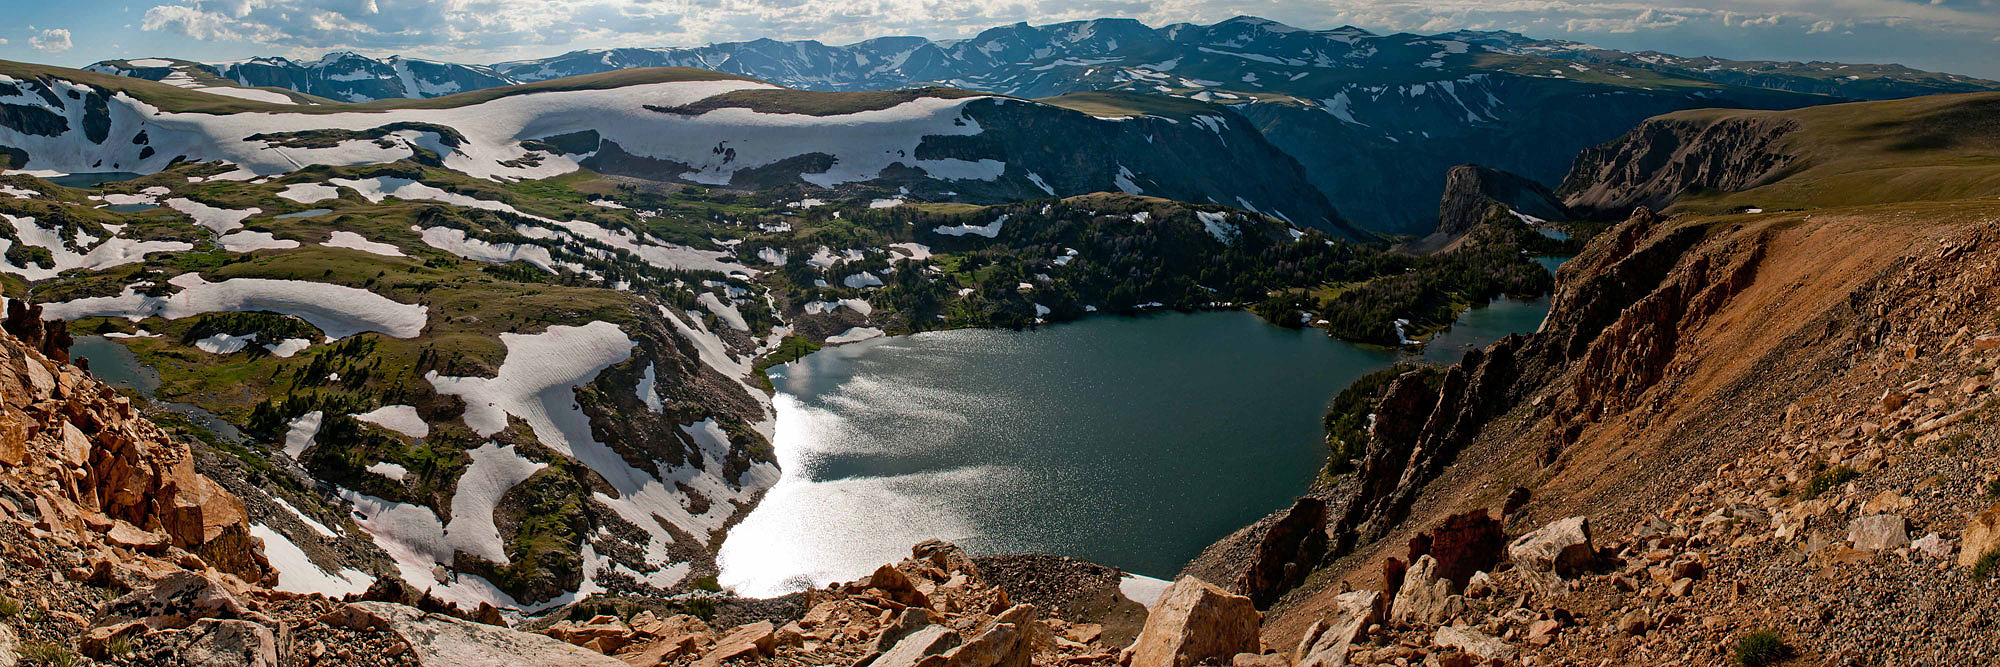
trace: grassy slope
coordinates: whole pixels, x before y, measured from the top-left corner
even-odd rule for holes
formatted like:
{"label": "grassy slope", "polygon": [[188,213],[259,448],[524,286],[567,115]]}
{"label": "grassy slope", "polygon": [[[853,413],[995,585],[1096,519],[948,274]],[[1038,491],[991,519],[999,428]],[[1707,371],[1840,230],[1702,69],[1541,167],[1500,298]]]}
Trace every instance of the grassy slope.
{"label": "grassy slope", "polygon": [[1111,91],[1093,91],[1068,94],[1035,100],[1042,103],[1105,118],[1117,118],[1149,115],[1175,118],[1215,112],[1217,107],[1210,104],[1187,99],[1156,95]]}
{"label": "grassy slope", "polygon": [[1773,181],[1741,192],[1704,194],[1683,199],[1671,210],[1709,214],[1749,205],[1769,209],[1815,208],[1912,201],[1961,199],[2000,195],[2000,93],[1977,93],[1823,106],[1785,112],[1701,110],[1671,114],[1664,118],[1712,122],[1730,118],[1788,118],[1802,126],[1784,140],[1784,150],[1799,159]]}

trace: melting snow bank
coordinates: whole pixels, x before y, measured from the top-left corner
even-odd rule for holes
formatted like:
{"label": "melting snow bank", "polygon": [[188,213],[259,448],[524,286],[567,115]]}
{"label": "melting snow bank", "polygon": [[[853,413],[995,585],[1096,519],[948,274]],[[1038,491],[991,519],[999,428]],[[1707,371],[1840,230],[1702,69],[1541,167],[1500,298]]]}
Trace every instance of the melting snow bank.
{"label": "melting snow bank", "polygon": [[948,227],[938,227],[931,230],[935,233],[943,235],[954,236],[976,235],[988,238],[996,238],[1009,216],[1004,214],[984,225],[974,225],[966,224]]}
{"label": "melting snow bank", "polygon": [[296,593],[319,593],[336,598],[365,591],[373,582],[374,577],[363,571],[347,568],[336,574],[327,572],[312,562],[302,549],[278,532],[262,524],[251,524],[250,534],[263,541],[265,554],[278,575],[277,590]]}
{"label": "melting snow bank", "polygon": [[1171,582],[1155,578],[1127,573],[1120,579],[1119,587],[1121,595],[1144,606],[1150,611],[1159,598],[1171,584]]}
{"label": "melting snow bank", "polygon": [[396,257],[406,256],[397,245],[370,241],[356,233],[348,231],[334,231],[323,245],[329,247],[352,249],[383,256]]}
{"label": "melting snow bank", "polygon": [[356,419],[377,425],[413,438],[424,438],[428,436],[429,430],[428,424],[420,417],[413,406],[403,405],[387,405],[366,413],[355,415]]}
{"label": "melting snow bank", "polygon": [[885,333],[882,329],[871,327],[853,327],[840,334],[826,338],[826,342],[830,344],[843,344],[880,337]]}
{"label": "melting snow bank", "polygon": [[513,446],[502,447],[490,442],[469,452],[471,462],[459,479],[451,504],[452,518],[445,531],[450,547],[501,565],[510,563],[494,520],[494,513],[504,495],[510,490],[547,466],[522,457]]}
{"label": "melting snow bank", "polygon": [[165,206],[194,218],[197,225],[204,227],[219,235],[224,234],[241,227],[244,219],[261,212],[258,208],[239,210],[226,209],[212,206],[186,198],[171,198],[162,202]]}
{"label": "melting snow bank", "polygon": [[[577,406],[574,387],[590,383],[603,369],[628,359],[635,344],[614,324],[600,321],[581,326],[552,326],[540,334],[501,334],[508,355],[494,378],[440,376],[434,370],[425,376],[440,394],[461,396],[466,402],[465,424],[484,438],[505,429],[509,415],[524,420],[543,444],[588,466],[611,486],[617,495],[594,494],[595,500],[650,535],[645,548],[645,560],[657,570],[671,567],[668,546],[677,539],[661,523],[670,524],[704,545],[735,511],[737,502],[746,502],[776,481],[776,467],[760,463],[741,474],[741,488],[731,488],[715,471],[722,470],[721,454],[704,450],[704,467],[658,468],[652,472],[630,466],[621,455],[593,438],[588,418]],[[710,500],[707,511],[700,514],[690,512],[683,488]]]}
{"label": "melting snow bank", "polygon": [[494,243],[469,237],[464,230],[445,227],[411,228],[420,232],[422,240],[428,245],[465,259],[491,263],[526,262],[552,273],[557,273],[555,262],[547,249],[540,246],[509,243]]}
{"label": "melting snow bank", "polygon": [[324,412],[315,410],[295,418],[288,427],[283,451],[289,457],[296,460],[311,445],[321,426]]}
{"label": "melting snow bank", "polygon": [[195,273],[185,273],[168,282],[182,290],[165,298],[139,294],[131,287],[117,297],[92,297],[45,305],[44,318],[73,320],[91,316],[122,317],[136,321],[155,316],[172,320],[213,312],[269,311],[300,317],[335,340],[363,332],[380,332],[398,338],[411,338],[420,334],[427,323],[427,306],[399,303],[363,289],[307,281],[243,278],[210,283]]}

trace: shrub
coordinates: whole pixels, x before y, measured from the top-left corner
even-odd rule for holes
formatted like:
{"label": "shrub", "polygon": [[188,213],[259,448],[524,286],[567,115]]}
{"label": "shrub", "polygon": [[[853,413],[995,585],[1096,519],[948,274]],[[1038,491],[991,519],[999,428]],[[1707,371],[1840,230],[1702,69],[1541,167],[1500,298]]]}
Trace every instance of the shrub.
{"label": "shrub", "polygon": [[1739,638],[1734,652],[1735,664],[1745,667],[1764,667],[1780,663],[1791,655],[1792,650],[1775,631],[1767,630],[1758,630],[1743,635]]}
{"label": "shrub", "polygon": [[21,643],[18,653],[20,664],[41,667],[70,667],[79,664],[78,656],[68,648],[54,643],[34,641]]}
{"label": "shrub", "polygon": [[10,597],[0,595],[0,619],[9,619],[18,615],[22,611],[20,602]]}
{"label": "shrub", "polygon": [[1985,487],[1985,493],[1989,496],[2000,496],[2000,478],[1997,478],[1988,482]]}
{"label": "shrub", "polygon": [[2000,574],[2000,546],[1984,553],[1975,563],[1971,571],[1971,578],[1975,580],[1986,580]]}
{"label": "shrub", "polygon": [[1857,477],[1859,473],[1841,464],[1813,475],[1803,493],[1803,498],[1810,499],[1814,498]]}

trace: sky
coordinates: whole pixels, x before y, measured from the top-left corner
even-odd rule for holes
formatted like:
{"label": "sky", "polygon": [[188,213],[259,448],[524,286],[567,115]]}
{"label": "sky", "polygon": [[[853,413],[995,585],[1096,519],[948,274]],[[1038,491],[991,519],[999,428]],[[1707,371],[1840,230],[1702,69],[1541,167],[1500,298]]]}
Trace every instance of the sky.
{"label": "sky", "polygon": [[1567,0],[66,0],[0,0],[11,21],[0,27],[0,59],[78,66],[103,59],[166,56],[213,62],[269,54],[309,59],[337,49],[377,56],[398,54],[457,62],[486,63],[554,55],[577,49],[630,46],[687,46],[761,38],[818,40],[835,45],[886,35],[915,35],[939,39],[969,37],[986,28],[1022,21],[1039,24],[1104,17],[1135,18],[1155,26],[1184,21],[1210,23],[1246,13],[1312,29],[1353,25],[1381,33],[1505,29],[1540,38],[1576,40],[1610,48],[1732,58],[1902,63],[1913,67],[2000,79],[2000,0],[1663,0],[1652,2]]}

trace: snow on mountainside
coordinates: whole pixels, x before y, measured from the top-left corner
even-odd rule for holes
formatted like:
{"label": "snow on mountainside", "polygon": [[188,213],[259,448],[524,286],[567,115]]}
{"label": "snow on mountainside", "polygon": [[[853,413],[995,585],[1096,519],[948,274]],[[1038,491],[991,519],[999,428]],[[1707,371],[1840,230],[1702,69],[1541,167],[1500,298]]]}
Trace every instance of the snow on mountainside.
{"label": "snow on mountainside", "polygon": [[[538,81],[638,67],[694,67],[742,75],[795,88],[828,91],[880,90],[935,85],[1034,98],[1113,89],[1230,106],[1304,167],[1311,184],[1348,217],[1373,232],[1428,234],[1446,171],[1454,165],[1479,162],[1553,186],[1577,151],[1612,138],[1645,118],[1678,110],[1713,107],[1784,109],[1839,101],[1998,89],[2000,83],[1886,65],[1740,62],[1605,50],[1571,42],[1536,40],[1512,33],[1463,31],[1433,35],[1378,35],[1353,27],[1309,31],[1250,16],[1207,25],[1175,24],[1155,28],[1129,19],[1105,19],[1036,26],[1022,23],[992,28],[968,39],[937,41],[914,37],[886,37],[845,45],[763,39],[695,47],[594,49],[485,67],[465,66],[450,76],[462,87]],[[293,89],[350,100],[365,90],[316,88],[330,70],[284,60],[299,81]],[[338,53],[328,58],[348,63],[359,57]],[[276,79],[245,78],[247,82],[277,85]],[[404,88],[389,95],[421,96]],[[387,60],[369,71],[393,69]]]}
{"label": "snow on mountainside", "polygon": [[[1358,237],[1306,181],[1297,164],[1262,140],[1248,122],[1220,108],[1189,104],[1121,118],[1102,118],[1036,102],[945,89],[876,94],[804,92],[696,71],[658,70],[658,82],[504,95],[427,108],[303,113],[176,113],[123,93],[60,79],[36,80],[0,75],[0,103],[17,112],[0,118],[0,149],[12,154],[15,167],[38,172],[158,171],[179,161],[222,161],[237,167],[226,179],[284,174],[312,165],[365,165],[416,157],[471,176],[502,181],[548,178],[587,167],[601,173],[714,186],[761,187],[804,185],[827,189],[879,186],[921,199],[990,203],[1111,191],[1231,205]],[[1238,166],[1214,159],[1226,155]]]}

